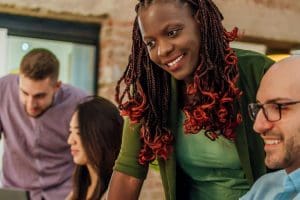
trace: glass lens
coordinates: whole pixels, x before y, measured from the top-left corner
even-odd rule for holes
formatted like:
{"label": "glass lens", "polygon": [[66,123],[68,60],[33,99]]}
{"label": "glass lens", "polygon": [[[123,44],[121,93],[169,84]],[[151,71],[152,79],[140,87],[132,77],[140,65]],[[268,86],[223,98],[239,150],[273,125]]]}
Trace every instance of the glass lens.
{"label": "glass lens", "polygon": [[274,103],[269,103],[271,104],[265,104],[263,105],[264,109],[264,113],[266,117],[269,121],[276,121],[280,119],[280,107],[279,105]]}

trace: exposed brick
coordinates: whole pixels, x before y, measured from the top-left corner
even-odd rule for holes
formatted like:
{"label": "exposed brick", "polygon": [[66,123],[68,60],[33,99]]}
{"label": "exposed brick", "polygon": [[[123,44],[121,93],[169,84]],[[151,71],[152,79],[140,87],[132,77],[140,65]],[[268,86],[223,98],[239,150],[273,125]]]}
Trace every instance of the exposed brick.
{"label": "exposed brick", "polygon": [[[98,19],[101,24],[100,42],[99,87],[98,94],[114,101],[114,93],[116,81],[123,72],[127,64],[129,53],[130,55],[132,24],[135,16],[134,7],[136,1],[131,0],[127,1],[117,0],[49,0],[45,1],[39,0],[0,0],[0,12],[7,12],[11,13],[68,20],[92,22],[95,23]],[[287,41],[300,44],[300,26],[296,26],[300,17],[300,1],[266,0],[232,0],[228,1],[220,0],[215,0],[225,18],[224,25],[230,29],[234,26],[238,26],[244,31],[244,35],[264,39],[271,39],[279,42],[283,41]],[[140,199],[145,200],[158,200],[163,199],[163,191],[159,173],[155,171],[150,170],[143,187]]]}

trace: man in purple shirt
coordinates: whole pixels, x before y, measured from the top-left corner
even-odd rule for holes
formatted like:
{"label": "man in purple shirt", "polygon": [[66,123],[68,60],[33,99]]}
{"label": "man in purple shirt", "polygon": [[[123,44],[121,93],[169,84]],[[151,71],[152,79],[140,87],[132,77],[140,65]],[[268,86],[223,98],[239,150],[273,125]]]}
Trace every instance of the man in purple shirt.
{"label": "man in purple shirt", "polygon": [[24,56],[21,62],[19,75],[10,75],[0,78],[0,132],[4,138],[3,170],[2,183],[4,187],[15,188],[21,188],[30,191],[31,200],[63,200],[71,190],[71,177],[73,169],[73,164],[67,141],[70,118],[76,106],[87,94],[80,90],[69,85],[63,84],[58,80],[59,68],[59,63],[56,57],[49,51],[45,49],[34,49]]}

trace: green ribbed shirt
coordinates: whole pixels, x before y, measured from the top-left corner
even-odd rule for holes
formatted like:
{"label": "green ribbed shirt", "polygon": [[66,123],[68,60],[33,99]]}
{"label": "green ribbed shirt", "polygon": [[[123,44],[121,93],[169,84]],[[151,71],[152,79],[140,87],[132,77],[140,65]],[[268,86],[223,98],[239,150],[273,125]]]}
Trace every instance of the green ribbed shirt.
{"label": "green ribbed shirt", "polygon": [[231,200],[236,200],[248,191],[250,187],[248,183],[241,165],[237,150],[234,142],[227,139],[221,135],[214,141],[211,140],[204,135],[204,130],[197,134],[184,134],[183,129],[184,115],[181,111],[180,116],[178,131],[176,138],[176,160],[181,168],[187,176],[188,194],[191,200],[218,200],[222,199]]}

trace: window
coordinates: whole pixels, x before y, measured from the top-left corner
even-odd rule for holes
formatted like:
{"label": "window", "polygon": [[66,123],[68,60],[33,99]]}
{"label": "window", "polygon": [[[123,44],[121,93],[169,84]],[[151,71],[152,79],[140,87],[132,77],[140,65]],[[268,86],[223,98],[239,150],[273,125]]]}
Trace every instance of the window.
{"label": "window", "polygon": [[98,72],[99,37],[100,25],[98,24],[87,24],[83,23],[40,18],[24,16],[20,16],[5,14],[0,14],[0,28],[5,28],[7,35],[1,34],[2,40],[7,40],[3,47],[7,49],[5,65],[0,73],[16,73],[21,59],[27,52],[34,48],[46,48],[52,51],[57,56],[60,61],[61,68],[60,71],[60,79],[64,82],[68,83],[86,90],[92,94],[97,92]]}

